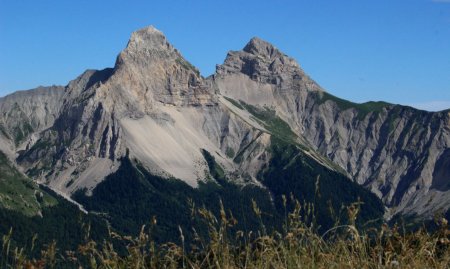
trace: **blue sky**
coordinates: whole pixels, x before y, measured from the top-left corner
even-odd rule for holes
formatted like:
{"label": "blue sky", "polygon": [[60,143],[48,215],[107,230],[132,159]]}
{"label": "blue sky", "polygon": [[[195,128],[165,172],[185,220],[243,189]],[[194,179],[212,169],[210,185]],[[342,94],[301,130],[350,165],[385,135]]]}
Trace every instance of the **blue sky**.
{"label": "blue sky", "polygon": [[64,1],[39,0],[35,1],[0,0],[0,96],[19,90],[33,88],[39,85],[64,85],[87,69],[100,69],[113,66],[117,55],[125,46],[132,31],[151,24],[165,33],[171,43],[206,76],[214,72],[216,64],[222,63],[228,50],[240,50],[253,35],[263,38],[297,60],[306,72],[331,94],[357,102],[379,100],[410,105],[431,110],[450,108],[450,0],[387,0],[323,1],[319,0],[299,1],[252,1],[187,1],[98,1],[94,0]]}

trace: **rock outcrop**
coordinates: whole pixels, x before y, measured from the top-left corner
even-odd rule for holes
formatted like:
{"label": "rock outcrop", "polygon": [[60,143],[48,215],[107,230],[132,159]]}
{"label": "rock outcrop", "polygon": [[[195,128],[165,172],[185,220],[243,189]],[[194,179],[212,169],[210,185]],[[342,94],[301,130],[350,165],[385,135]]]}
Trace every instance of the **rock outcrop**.
{"label": "rock outcrop", "polygon": [[317,151],[337,164],[348,173],[351,178],[370,189],[380,197],[391,210],[390,215],[400,212],[413,212],[421,215],[447,208],[450,200],[449,175],[448,156],[450,137],[449,110],[435,113],[422,111],[408,107],[380,102],[371,102],[358,104],[337,98],[325,92],[301,70],[296,62],[283,54],[270,44],[259,39],[255,38],[241,51],[229,53],[223,65],[218,67],[213,79],[223,95],[261,107],[267,106],[272,108]]}
{"label": "rock outcrop", "polygon": [[127,46],[118,56],[114,67],[98,71],[88,70],[65,87],[40,88],[26,92],[16,93],[0,99],[1,124],[0,149],[16,159],[17,163],[27,174],[57,190],[69,194],[81,188],[91,190],[109,174],[116,170],[123,156],[128,155],[157,175],[180,178],[195,187],[199,180],[211,179],[202,150],[207,150],[224,169],[229,178],[241,184],[259,184],[258,175],[267,165],[270,158],[271,136],[276,134],[297,145],[307,154],[329,169],[340,171],[377,194],[391,210],[387,217],[397,213],[414,213],[426,217],[438,210],[447,210],[450,206],[450,113],[446,111],[433,113],[381,102],[353,103],[335,97],[326,92],[303,71],[295,60],[284,54],[272,45],[258,38],[252,38],[242,51],[229,52],[224,63],[218,66],[215,74],[205,79],[167,40],[161,32],[151,26],[132,33]]}

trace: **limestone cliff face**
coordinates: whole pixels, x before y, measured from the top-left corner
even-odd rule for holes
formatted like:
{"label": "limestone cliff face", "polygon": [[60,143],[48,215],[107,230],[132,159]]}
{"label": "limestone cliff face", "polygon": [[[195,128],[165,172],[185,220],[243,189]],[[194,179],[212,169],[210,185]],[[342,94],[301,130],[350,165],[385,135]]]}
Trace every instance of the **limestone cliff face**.
{"label": "limestone cliff face", "polygon": [[449,112],[445,111],[434,113],[422,111],[408,107],[380,102],[370,102],[362,104],[351,103],[333,96],[324,91],[302,71],[294,61],[283,54],[270,44],[258,39],[253,39],[242,51],[229,53],[223,65],[218,67],[213,79],[223,95],[255,105],[272,107],[301,136],[307,140],[312,147],[345,170],[354,180],[370,189],[380,197],[391,210],[390,215],[401,211],[426,215],[439,209],[448,208],[450,199],[449,155],[450,135]]}
{"label": "limestone cliff face", "polygon": [[[210,83],[202,78],[197,69],[187,62],[178,51],[171,46],[161,32],[150,26],[133,33],[127,46],[118,56],[115,67],[98,71],[88,70],[62,89],[58,99],[53,100],[58,106],[46,128],[35,128],[23,139],[28,139],[29,146],[24,150],[18,152],[17,163],[31,176],[55,189],[69,194],[80,188],[92,189],[109,174],[115,171],[120,163],[120,158],[128,154],[143,164],[155,174],[179,178],[195,186],[198,180],[209,178],[207,166],[201,150],[207,149],[235,180],[240,181],[244,180],[238,171],[241,165],[248,165],[246,160],[237,165],[224,153],[232,151],[237,152],[248,144],[268,143],[261,136],[260,131],[234,113],[226,106],[221,104]],[[19,109],[29,110],[28,103],[22,102]],[[254,180],[251,176],[245,180]],[[36,90],[29,93],[38,94]]]}
{"label": "limestone cliff face", "polygon": [[[118,56],[114,68],[87,71],[64,87],[41,88],[0,98],[0,150],[7,152],[27,174],[61,192],[69,194],[81,188],[92,189],[109,174],[115,171],[120,163],[120,158],[128,154],[155,174],[182,179],[193,186],[200,180],[210,178],[202,148],[212,154],[230,179],[243,184],[259,184],[258,175],[270,160],[271,136],[286,132],[288,140],[299,145],[310,156],[326,167],[340,171],[377,194],[391,210],[388,216],[400,212],[428,216],[437,210],[450,207],[450,115],[448,111],[430,113],[406,107],[379,102],[360,104],[351,103],[328,94],[301,69],[295,60],[282,53],[272,45],[255,37],[240,51],[229,52],[223,65],[218,66],[216,74],[206,79],[169,43],[161,32],[150,26],[132,33],[127,46]],[[272,117],[265,120],[261,115]]]}
{"label": "limestone cliff face", "polygon": [[[328,100],[311,108],[312,112],[310,118],[304,118],[301,123],[305,128],[304,136],[317,147],[320,152],[345,169],[357,182],[366,186],[383,199],[386,205],[392,208],[392,214],[403,211],[424,214],[432,212],[441,207],[447,207],[450,191],[448,183],[450,178],[444,179],[443,170],[450,170],[449,166],[436,165],[439,163],[448,163],[448,150],[450,143],[450,135],[448,121],[448,112],[429,113],[402,106],[387,105],[369,113],[354,108],[344,109],[332,101]],[[332,121],[324,117],[330,106],[336,110]],[[443,186],[436,182],[447,182],[447,187],[436,187]]]}
{"label": "limestone cliff face", "polygon": [[2,137],[4,142],[8,141],[13,144],[3,150],[9,152],[14,151],[14,148],[28,147],[25,143],[27,139],[32,133],[41,131],[52,126],[56,118],[59,114],[61,106],[60,101],[64,93],[64,87],[56,86],[51,87],[40,87],[33,90],[16,92],[10,95],[0,98],[0,137]]}
{"label": "limestone cliff face", "polygon": [[138,101],[139,108],[144,111],[152,108],[153,104],[157,102],[173,105],[200,105],[213,103],[213,96],[208,93],[208,88],[204,83],[199,71],[183,58],[181,54],[167,42],[166,37],[159,31],[151,26],[137,31],[132,34],[127,46],[119,55],[116,62],[115,73],[111,82],[113,86],[127,92]]}

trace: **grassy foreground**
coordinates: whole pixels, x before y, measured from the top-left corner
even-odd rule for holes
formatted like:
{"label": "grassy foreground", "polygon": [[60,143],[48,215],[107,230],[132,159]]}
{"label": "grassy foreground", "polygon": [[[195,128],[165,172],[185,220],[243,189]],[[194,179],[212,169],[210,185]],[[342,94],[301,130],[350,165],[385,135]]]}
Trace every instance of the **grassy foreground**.
{"label": "grassy foreground", "polygon": [[[237,222],[233,215],[222,207],[217,217],[204,208],[192,208],[192,217],[201,220],[208,233],[202,236],[194,231],[196,236],[193,242],[185,242],[182,228],[175,231],[179,236],[179,242],[156,245],[152,238],[152,232],[157,223],[157,218],[153,219],[149,227],[143,226],[138,237],[123,236],[110,231],[110,239],[102,242],[96,242],[90,239],[88,228],[85,243],[73,251],[59,252],[57,241],[42,249],[40,257],[31,259],[26,256],[26,249],[11,246],[11,233],[2,237],[1,268],[449,268],[450,260],[450,232],[446,218],[437,219],[438,229],[431,233],[423,229],[405,234],[399,226],[374,228],[363,231],[357,229],[355,221],[359,212],[358,202],[346,207],[349,223],[343,225],[336,221],[336,226],[320,235],[313,215],[314,207],[310,204],[301,205],[298,201],[293,201],[295,205],[291,213],[286,213],[283,231],[267,234],[263,222],[258,233],[245,233],[233,228]],[[260,218],[263,213],[254,202],[253,213]],[[283,196],[284,204],[288,200]]]}

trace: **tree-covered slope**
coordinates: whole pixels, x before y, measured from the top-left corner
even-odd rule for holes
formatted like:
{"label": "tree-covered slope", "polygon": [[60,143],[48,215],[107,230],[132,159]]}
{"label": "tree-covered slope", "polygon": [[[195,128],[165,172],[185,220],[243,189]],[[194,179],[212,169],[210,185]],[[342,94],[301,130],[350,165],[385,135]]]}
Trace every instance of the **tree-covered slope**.
{"label": "tree-covered slope", "polygon": [[57,203],[56,199],[44,191],[40,189],[38,185],[30,179],[18,171],[4,153],[0,152],[0,207],[11,210],[20,212],[22,214],[28,216],[40,215],[43,208],[53,206]]}
{"label": "tree-covered slope", "polygon": [[[290,210],[293,200],[287,204],[288,209],[283,207],[282,196],[298,199],[306,208],[307,203],[314,204],[314,213],[317,217],[317,223],[322,231],[331,227],[336,219],[346,222],[346,210],[342,211],[341,206],[345,208],[355,202],[360,202],[362,213],[358,223],[362,224],[371,221],[381,221],[384,210],[381,200],[367,190],[340,174],[324,167],[305,154],[296,146],[274,138],[272,149],[273,156],[269,164],[260,174],[263,186],[234,184],[227,180],[222,169],[209,152],[202,151],[208,164],[211,178],[199,182],[198,188],[194,188],[177,179],[167,179],[152,175],[137,162],[124,157],[120,167],[116,172],[110,175],[93,190],[90,197],[82,190],[72,196],[88,210],[106,218],[113,228],[121,232],[134,234],[138,233],[142,225],[147,224],[156,219],[158,224],[154,233],[155,240],[162,242],[169,240],[179,241],[178,225],[182,228],[186,238],[192,239],[192,228],[197,228],[201,234],[205,234],[195,217],[191,215],[193,208],[205,208],[215,213],[218,219],[221,202],[225,209],[233,214],[237,221],[235,228],[248,232],[259,230],[262,224],[268,232],[278,230],[283,226],[286,209]],[[261,215],[255,214],[255,205],[260,209]],[[331,213],[330,204],[336,214],[335,218]],[[315,187],[319,187],[318,193]],[[319,177],[320,183],[316,182]]]}
{"label": "tree-covered slope", "polygon": [[[0,152],[0,236],[11,234],[12,247],[18,246],[25,247],[25,252],[33,255],[38,254],[43,247],[53,242],[57,242],[57,248],[63,250],[76,249],[79,244],[83,243],[90,226],[90,236],[94,238],[101,239],[106,238],[107,234],[107,229],[106,222],[93,215],[84,213],[75,205],[67,201],[49,189],[38,185],[30,179],[18,171],[7,158],[4,154]],[[35,247],[31,250],[32,245]]]}

